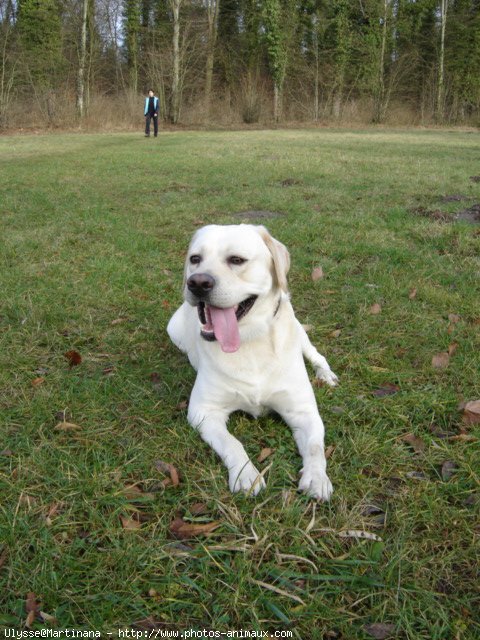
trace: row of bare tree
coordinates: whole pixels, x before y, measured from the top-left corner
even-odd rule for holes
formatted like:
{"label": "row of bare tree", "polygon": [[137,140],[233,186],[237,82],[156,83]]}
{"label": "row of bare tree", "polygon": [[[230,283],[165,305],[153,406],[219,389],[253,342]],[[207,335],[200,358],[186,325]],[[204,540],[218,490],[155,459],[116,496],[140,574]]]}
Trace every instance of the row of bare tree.
{"label": "row of bare tree", "polygon": [[241,122],[345,120],[413,123],[480,123],[480,0],[40,0],[0,0],[0,128],[29,125],[127,125],[137,121],[142,108],[140,96],[151,87],[159,94],[164,118],[174,123],[236,123]]}

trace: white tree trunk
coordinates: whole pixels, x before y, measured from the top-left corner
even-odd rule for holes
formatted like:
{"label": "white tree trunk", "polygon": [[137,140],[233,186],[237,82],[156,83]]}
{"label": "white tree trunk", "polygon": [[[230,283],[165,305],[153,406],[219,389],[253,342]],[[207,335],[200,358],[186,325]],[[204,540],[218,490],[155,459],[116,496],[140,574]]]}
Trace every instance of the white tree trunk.
{"label": "white tree trunk", "polygon": [[210,111],[213,75],[214,57],[218,25],[218,17],[220,4],[220,0],[205,0],[206,4],[208,21],[208,31],[207,54],[206,65],[205,88],[205,119],[208,120]]}
{"label": "white tree trunk", "polygon": [[89,0],[82,0],[82,15],[80,41],[79,62],[77,78],[77,108],[78,116],[83,119],[85,112],[85,81],[86,59],[87,26],[88,12],[88,6]]}
{"label": "white tree trunk", "polygon": [[173,52],[172,85],[171,120],[174,124],[178,123],[180,106],[180,9],[182,0],[171,0],[171,4],[173,16]]}
{"label": "white tree trunk", "polygon": [[441,0],[440,5],[441,18],[440,37],[440,45],[438,65],[437,95],[436,104],[436,118],[437,122],[442,122],[444,118],[444,68],[445,46],[445,34],[447,18],[448,0]]}

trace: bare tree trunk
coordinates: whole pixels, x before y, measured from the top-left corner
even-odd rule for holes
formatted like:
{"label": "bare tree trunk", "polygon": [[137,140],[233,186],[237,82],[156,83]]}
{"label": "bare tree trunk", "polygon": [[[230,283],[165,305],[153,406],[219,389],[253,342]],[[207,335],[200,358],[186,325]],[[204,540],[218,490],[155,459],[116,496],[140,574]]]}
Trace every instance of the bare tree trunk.
{"label": "bare tree trunk", "polygon": [[320,114],[319,101],[319,86],[320,76],[319,53],[319,33],[318,16],[314,16],[313,21],[313,25],[314,29],[313,34],[313,42],[315,62],[314,77],[314,107],[313,118],[316,123],[319,119]]}
{"label": "bare tree trunk", "polygon": [[79,63],[77,79],[77,112],[80,119],[83,119],[85,112],[85,105],[84,101],[85,91],[85,80],[86,58],[87,31],[88,9],[89,0],[83,0],[82,9],[82,18],[81,27],[80,46]]}
{"label": "bare tree trunk", "polygon": [[180,105],[180,49],[179,45],[180,35],[180,9],[182,0],[171,0],[171,4],[173,15],[173,64],[171,107],[170,118],[175,125],[178,121]]}
{"label": "bare tree trunk", "polygon": [[208,34],[207,53],[206,66],[205,89],[205,120],[208,120],[210,111],[213,74],[214,57],[217,35],[220,0],[206,0],[208,23]]}
{"label": "bare tree trunk", "polygon": [[281,118],[282,108],[282,91],[280,86],[276,82],[274,85],[274,90],[273,113],[275,122],[279,122]]}
{"label": "bare tree trunk", "polygon": [[441,20],[440,43],[438,66],[437,91],[435,115],[435,118],[438,123],[442,122],[444,118],[444,67],[445,45],[445,34],[447,18],[448,0],[441,0],[440,4]]}
{"label": "bare tree trunk", "polygon": [[381,45],[378,72],[377,85],[375,93],[375,98],[373,120],[374,122],[378,123],[382,122],[385,116],[385,81],[384,77],[385,71],[385,58],[387,34],[388,1],[389,0],[384,0],[384,10],[382,30]]}

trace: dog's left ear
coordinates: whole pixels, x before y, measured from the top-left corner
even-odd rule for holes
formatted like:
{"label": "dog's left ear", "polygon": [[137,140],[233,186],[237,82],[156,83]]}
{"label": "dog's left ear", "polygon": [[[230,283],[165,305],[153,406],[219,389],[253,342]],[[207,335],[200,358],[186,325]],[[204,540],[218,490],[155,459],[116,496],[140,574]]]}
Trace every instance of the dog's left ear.
{"label": "dog's left ear", "polygon": [[276,283],[284,292],[288,292],[287,276],[290,266],[290,256],[286,246],[271,236],[267,229],[263,225],[258,225],[257,229],[262,238],[263,239],[273,258],[274,272]]}

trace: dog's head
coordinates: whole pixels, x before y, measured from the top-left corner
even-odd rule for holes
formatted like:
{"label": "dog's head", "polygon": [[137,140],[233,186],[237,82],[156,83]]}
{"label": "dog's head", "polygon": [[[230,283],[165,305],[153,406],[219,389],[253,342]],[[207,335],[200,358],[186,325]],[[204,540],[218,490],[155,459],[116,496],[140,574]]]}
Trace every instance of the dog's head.
{"label": "dog's head", "polygon": [[201,334],[204,339],[219,342],[223,351],[232,352],[238,350],[241,341],[257,335],[274,314],[282,292],[287,292],[287,275],[290,263],[289,254],[285,246],[271,236],[265,227],[245,224],[237,225],[209,225],[198,230],[190,244],[185,265],[184,296],[187,302],[197,307],[201,326]]}

